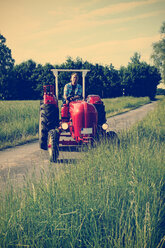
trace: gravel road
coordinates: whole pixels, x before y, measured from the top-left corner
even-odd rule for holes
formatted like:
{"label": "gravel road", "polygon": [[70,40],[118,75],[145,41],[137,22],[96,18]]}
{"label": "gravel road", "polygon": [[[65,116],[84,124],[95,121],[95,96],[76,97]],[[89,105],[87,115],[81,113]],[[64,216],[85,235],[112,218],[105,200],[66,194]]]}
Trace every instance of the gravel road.
{"label": "gravel road", "polygon": [[[49,164],[48,153],[45,151],[39,149],[38,141],[31,143],[0,151],[0,186],[3,191],[5,181],[9,177],[14,182],[18,182],[22,180],[34,167],[38,169],[42,167],[44,168]],[[142,120],[147,114],[147,113],[155,108],[156,102],[148,104],[136,109],[123,114],[118,115],[114,117],[109,118],[107,122],[108,122],[110,129],[116,131],[117,133],[125,129],[129,129],[131,125],[135,124],[138,121]],[[67,149],[61,149],[58,161],[58,167],[60,164],[67,163],[71,161],[76,160],[80,158],[80,153],[74,149],[70,151]]]}

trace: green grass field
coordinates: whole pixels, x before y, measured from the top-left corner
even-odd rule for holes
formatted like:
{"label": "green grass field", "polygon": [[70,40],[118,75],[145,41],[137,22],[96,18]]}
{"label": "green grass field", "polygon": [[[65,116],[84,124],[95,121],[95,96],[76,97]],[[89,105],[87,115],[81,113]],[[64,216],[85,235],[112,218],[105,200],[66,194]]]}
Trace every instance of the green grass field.
{"label": "green grass field", "polygon": [[0,247],[59,247],[66,248],[70,247],[125,248],[163,248],[165,244],[165,166],[165,124],[165,99],[158,102],[157,108],[128,132],[123,132],[120,136],[120,147],[112,145],[111,143],[101,143],[95,148],[86,151],[82,160],[76,163],[56,166],[50,164],[48,172],[42,167],[40,180],[34,173],[33,178],[25,179],[24,185],[20,188],[13,187],[9,180],[7,190],[2,193],[0,200]]}
{"label": "green grass field", "polygon": [[[0,133],[0,149],[7,147],[14,146],[29,141],[33,140],[38,138],[39,111],[39,101],[0,101],[0,126],[1,124]],[[148,98],[121,97],[122,98],[107,99],[103,99],[106,107],[107,117],[120,113],[127,111],[149,102]],[[58,105],[61,106],[61,100]]]}
{"label": "green grass field", "polygon": [[0,149],[5,147],[12,146],[23,143],[26,141],[35,139],[39,136],[38,135],[37,136],[39,120],[38,122],[39,114],[39,101],[0,101],[0,126],[1,124],[0,133]]}
{"label": "green grass field", "polygon": [[116,98],[110,99],[106,99],[102,100],[104,101],[107,118],[111,116],[113,116],[117,114],[120,114],[139,107],[150,102],[149,98],[147,97],[138,98],[132,97],[118,97]]}

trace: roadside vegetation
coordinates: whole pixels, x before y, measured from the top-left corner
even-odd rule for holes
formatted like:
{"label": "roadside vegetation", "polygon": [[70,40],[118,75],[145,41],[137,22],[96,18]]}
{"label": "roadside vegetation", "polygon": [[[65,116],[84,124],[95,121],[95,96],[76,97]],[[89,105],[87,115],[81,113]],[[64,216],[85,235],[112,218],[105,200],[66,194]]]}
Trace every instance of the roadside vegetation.
{"label": "roadside vegetation", "polygon": [[143,97],[139,98],[128,96],[130,97],[120,97],[109,99],[105,99],[103,100],[105,105],[106,116],[107,118],[112,116],[126,112],[139,107],[150,102],[151,102],[148,97]]}
{"label": "roadside vegetation", "polygon": [[120,133],[120,147],[107,143],[102,143],[92,149],[86,151],[82,160],[76,163],[55,166],[50,164],[48,171],[41,166],[41,175],[39,180],[38,175],[28,179],[26,178],[22,187],[15,187],[8,182],[8,186],[6,191],[2,193],[0,200],[0,247],[7,247],[87,247],[139,248],[143,247],[150,248],[154,247],[161,248],[165,247],[165,169],[164,165],[165,157],[165,114],[165,99],[158,102],[156,109],[149,114],[146,119],[139,123],[127,132]]}
{"label": "roadside vegetation", "polygon": [[21,144],[30,140],[31,141],[35,139],[37,139],[38,135],[37,136],[39,121],[38,122],[39,114],[39,101],[0,101],[0,126],[1,124],[0,133],[0,149],[7,147],[14,146],[18,144]]}
{"label": "roadside vegetation", "polygon": [[[0,126],[1,124],[0,133],[0,149],[25,143],[29,141],[36,140],[38,137],[39,113],[39,101],[0,101]],[[104,99],[104,102],[106,107],[107,117],[127,111],[133,109],[142,105],[150,102],[148,97],[139,98],[129,97],[118,97],[120,98]],[[60,100],[59,107],[60,107],[62,102]]]}

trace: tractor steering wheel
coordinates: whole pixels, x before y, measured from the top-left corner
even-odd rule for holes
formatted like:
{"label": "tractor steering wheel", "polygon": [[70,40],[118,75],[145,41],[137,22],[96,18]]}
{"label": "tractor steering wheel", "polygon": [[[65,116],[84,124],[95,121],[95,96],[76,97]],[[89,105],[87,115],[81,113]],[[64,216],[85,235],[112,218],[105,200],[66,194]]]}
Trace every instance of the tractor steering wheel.
{"label": "tractor steering wheel", "polygon": [[73,101],[78,100],[82,97],[80,96],[76,95],[78,96],[68,96],[67,99],[69,102]]}

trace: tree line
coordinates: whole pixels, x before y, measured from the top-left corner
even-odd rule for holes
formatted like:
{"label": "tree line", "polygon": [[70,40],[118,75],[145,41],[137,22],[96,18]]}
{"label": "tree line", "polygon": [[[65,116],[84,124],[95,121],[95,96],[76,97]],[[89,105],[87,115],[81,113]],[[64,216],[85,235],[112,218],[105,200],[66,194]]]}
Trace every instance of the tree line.
{"label": "tree line", "polygon": [[[16,66],[13,57],[12,59],[11,51],[6,45],[6,38],[0,33],[0,99],[9,100],[28,100],[41,99],[43,94],[43,85],[50,84],[54,84],[55,79],[51,69],[55,68],[72,69],[89,69],[90,71],[86,77],[86,95],[93,94],[97,94],[104,98],[109,98],[121,96],[129,96],[140,97],[147,96],[151,99],[154,99],[157,87],[161,78],[160,70],[164,73],[163,69],[159,70],[162,65],[160,62],[158,66],[152,66],[145,62],[140,60],[140,54],[136,52],[134,54],[130,59],[130,61],[126,67],[122,66],[118,71],[112,64],[108,65],[93,64],[78,57],[74,60],[69,56],[63,64],[53,65],[48,63],[43,66],[30,59],[17,65]],[[61,72],[59,75],[59,97],[62,98],[64,85],[70,81],[70,73],[66,72]],[[158,44],[153,44],[157,52],[152,55],[155,61],[158,61]],[[82,79],[81,74],[79,76],[79,82],[81,83]],[[163,33],[165,29],[161,28]]]}

